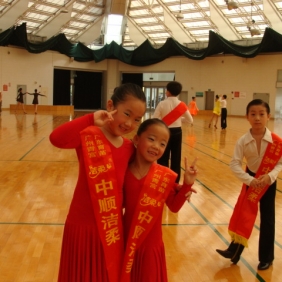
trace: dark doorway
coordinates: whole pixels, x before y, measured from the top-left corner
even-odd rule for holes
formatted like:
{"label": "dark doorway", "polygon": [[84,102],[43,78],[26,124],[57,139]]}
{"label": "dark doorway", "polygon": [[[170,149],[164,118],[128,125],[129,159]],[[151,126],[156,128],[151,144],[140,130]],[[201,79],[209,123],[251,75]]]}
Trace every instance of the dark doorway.
{"label": "dark doorway", "polygon": [[102,72],[94,72],[76,71],[74,77],[74,96],[73,103],[75,109],[100,109],[101,107],[102,84]]}
{"label": "dark doorway", "polygon": [[70,71],[68,70],[54,69],[54,73],[53,92],[53,105],[71,105],[70,92]]}
{"label": "dark doorway", "polygon": [[143,73],[123,73],[122,76],[122,81],[123,85],[125,83],[134,83],[138,85],[142,88],[143,86]]}

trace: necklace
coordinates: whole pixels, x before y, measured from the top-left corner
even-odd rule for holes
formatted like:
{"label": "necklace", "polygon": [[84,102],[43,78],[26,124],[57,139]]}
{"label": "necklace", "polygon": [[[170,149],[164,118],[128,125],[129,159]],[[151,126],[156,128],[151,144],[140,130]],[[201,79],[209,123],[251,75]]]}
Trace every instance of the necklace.
{"label": "necklace", "polygon": [[139,169],[137,167],[135,163],[133,166],[134,171],[137,173],[140,178],[138,179],[140,179],[146,176],[149,170],[150,169],[145,169],[147,170],[141,173]]}

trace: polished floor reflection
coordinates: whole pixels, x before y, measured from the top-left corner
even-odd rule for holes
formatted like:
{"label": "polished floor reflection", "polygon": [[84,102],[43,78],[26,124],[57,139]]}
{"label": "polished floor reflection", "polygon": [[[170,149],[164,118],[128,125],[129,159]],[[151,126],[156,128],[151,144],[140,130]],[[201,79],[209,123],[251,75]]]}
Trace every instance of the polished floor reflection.
{"label": "polished floor reflection", "polygon": [[[76,111],[74,116],[45,113],[16,115],[7,111],[3,111],[0,120],[0,227],[0,282],[20,281],[52,282],[57,280],[61,241],[64,223],[77,177],[77,160],[74,150],[62,150],[52,146],[48,138],[51,131],[59,125],[84,114]],[[242,184],[233,176],[228,167],[236,140],[249,129],[249,123],[242,117],[229,117],[227,130],[208,128],[210,115],[199,114],[194,120],[194,125],[183,124],[183,160],[185,155],[190,160],[198,156],[199,173],[195,187],[199,193],[193,195],[191,203],[186,203],[178,214],[173,214],[166,207],[163,214],[163,233],[166,249],[169,282],[206,281],[280,281],[282,274],[282,172],[279,176],[276,203],[276,226],[275,259],[273,265],[267,271],[257,271],[258,257],[257,253],[259,226],[258,218],[249,243],[249,248],[244,251],[242,258],[236,266],[214,252],[216,248],[225,248],[229,241],[227,226]],[[282,137],[282,120],[278,119],[269,121],[268,127]]]}

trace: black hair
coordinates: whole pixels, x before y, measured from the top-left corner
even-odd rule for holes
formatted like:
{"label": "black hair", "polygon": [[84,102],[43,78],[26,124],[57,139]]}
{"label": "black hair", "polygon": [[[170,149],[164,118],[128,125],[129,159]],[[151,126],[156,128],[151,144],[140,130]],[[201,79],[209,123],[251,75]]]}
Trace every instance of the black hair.
{"label": "black hair", "polygon": [[224,94],[223,97],[225,100],[227,97],[227,95]]}
{"label": "black hair", "polygon": [[192,99],[193,100],[196,98],[193,96]]}
{"label": "black hair", "polygon": [[36,89],[33,91],[37,92],[37,89]]}
{"label": "black hair", "polygon": [[112,102],[113,100],[113,105],[116,106],[120,103],[126,101],[128,95],[136,98],[146,103],[146,97],[140,86],[136,84],[132,83],[125,83],[120,86],[115,88],[114,91],[113,95],[111,97]]}
{"label": "black hair", "polygon": [[219,99],[219,95],[216,95],[215,98],[218,99]]}
{"label": "black hair", "polygon": [[150,118],[152,119],[148,119],[142,122],[139,127],[137,131],[137,135],[139,136],[148,129],[148,127],[152,126],[153,125],[159,125],[164,126],[167,130],[170,136],[170,131],[167,125],[161,120],[157,118]]}
{"label": "black hair", "polygon": [[23,89],[21,88],[19,88],[18,91],[19,92]]}
{"label": "black hair", "polygon": [[176,81],[171,81],[173,82],[169,82],[166,87],[167,91],[169,91],[170,92],[172,96],[177,96],[181,93],[182,89],[182,84]]}
{"label": "black hair", "polygon": [[113,95],[115,92],[118,88],[118,86],[114,88]]}
{"label": "black hair", "polygon": [[266,108],[267,113],[270,114],[270,108],[268,103],[260,99],[256,99],[252,100],[252,101],[248,103],[246,110],[246,115],[248,115],[249,111],[251,106],[255,106],[260,105]]}

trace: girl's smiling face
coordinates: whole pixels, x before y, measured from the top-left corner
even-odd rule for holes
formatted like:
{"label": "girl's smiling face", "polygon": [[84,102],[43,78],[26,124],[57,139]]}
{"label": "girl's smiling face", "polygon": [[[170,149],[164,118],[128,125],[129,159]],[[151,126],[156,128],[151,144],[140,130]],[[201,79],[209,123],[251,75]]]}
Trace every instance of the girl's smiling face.
{"label": "girl's smiling face", "polygon": [[110,111],[117,110],[117,112],[113,114],[113,121],[109,125],[109,129],[113,135],[118,136],[123,135],[129,133],[135,129],[140,123],[142,118],[145,113],[146,109],[146,103],[133,96],[128,95],[125,101],[118,103],[115,108],[111,100],[108,101],[107,110]]}
{"label": "girl's smiling face", "polygon": [[134,142],[137,146],[137,150],[136,154],[137,154],[145,160],[149,162],[153,162],[159,159],[163,154],[168,143],[170,136],[169,130],[164,126],[159,124],[152,124],[143,132],[142,132],[139,137],[137,134],[134,138]]}

